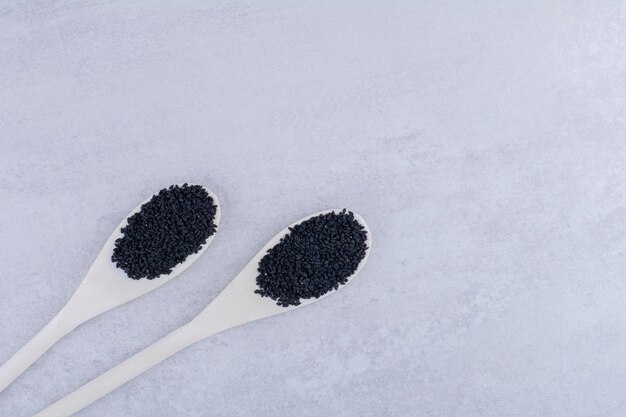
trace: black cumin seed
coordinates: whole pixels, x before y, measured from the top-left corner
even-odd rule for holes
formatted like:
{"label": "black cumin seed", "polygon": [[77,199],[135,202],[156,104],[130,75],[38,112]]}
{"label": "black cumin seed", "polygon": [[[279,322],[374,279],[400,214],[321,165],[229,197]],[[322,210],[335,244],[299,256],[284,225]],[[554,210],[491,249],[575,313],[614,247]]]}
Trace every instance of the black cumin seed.
{"label": "black cumin seed", "polygon": [[128,219],[128,224],[120,230],[124,236],[117,239],[113,250],[112,261],[132,279],[146,278],[150,280],[164,274],[169,274],[175,266],[181,263],[190,255],[198,252],[207,239],[216,232],[215,217],[217,208],[212,198],[202,186],[185,184],[181,186],[173,185],[160,191],[136,213]]}
{"label": "black cumin seed", "polygon": [[367,252],[367,233],[364,228],[354,217],[353,213],[345,210],[339,213],[333,212],[316,216],[294,226],[290,230],[259,262],[257,281],[258,288],[254,293],[272,298],[279,306],[299,305],[301,299],[317,298],[347,282],[347,278],[355,272]]}

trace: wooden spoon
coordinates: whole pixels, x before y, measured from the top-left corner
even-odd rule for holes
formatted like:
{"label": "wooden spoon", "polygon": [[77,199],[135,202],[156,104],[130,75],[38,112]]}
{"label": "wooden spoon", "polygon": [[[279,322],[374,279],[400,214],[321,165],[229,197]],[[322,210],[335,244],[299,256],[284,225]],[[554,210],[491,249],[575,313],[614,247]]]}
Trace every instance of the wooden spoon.
{"label": "wooden spoon", "polygon": [[[137,280],[129,278],[123,270],[118,268],[111,260],[113,250],[116,240],[122,237],[121,227],[126,226],[129,217],[140,211],[142,205],[150,200],[151,196],[134,209],[118,227],[109,238],[80,285],[72,297],[56,316],[37,334],[0,368],[0,393],[51,347],[64,336],[85,322],[105,312],[130,301],[163,285],[178,276],[199,258],[212,241],[215,235],[210,236],[198,252],[187,257],[185,261],[179,264],[167,275],[163,275],[152,280],[144,279]],[[207,192],[217,207],[214,222],[218,227],[220,218],[220,208],[217,197],[212,192],[205,188]]]}
{"label": "wooden spoon", "polygon": [[[33,417],[66,417],[75,413],[152,367],[181,350],[196,342],[233,327],[296,309],[313,303],[339,290],[333,290],[316,299],[301,299],[301,305],[284,307],[277,305],[275,301],[254,293],[257,288],[256,280],[259,260],[290,231],[286,228],[265,245],[223,291],[197,316],[189,323],[179,328],[105,373],[94,379],[37,414]],[[371,249],[371,234],[364,221],[358,214],[354,214],[356,220],[363,225],[367,234],[367,250],[356,271],[348,278],[348,282],[354,279],[365,263]],[[292,227],[314,216],[331,212],[336,210],[327,210],[308,216],[289,226]]]}

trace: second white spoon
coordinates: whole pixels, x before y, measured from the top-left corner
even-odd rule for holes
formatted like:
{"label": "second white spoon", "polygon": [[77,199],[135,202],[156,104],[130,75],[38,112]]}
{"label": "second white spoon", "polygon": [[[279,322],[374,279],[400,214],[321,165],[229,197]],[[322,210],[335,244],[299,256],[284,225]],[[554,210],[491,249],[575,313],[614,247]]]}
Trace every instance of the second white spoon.
{"label": "second white spoon", "polygon": [[[194,343],[227,329],[253,321],[289,311],[315,302],[337,291],[333,290],[317,298],[301,299],[301,304],[284,307],[277,305],[275,300],[254,294],[257,287],[256,279],[259,262],[270,248],[274,247],[286,235],[290,232],[289,228],[312,217],[332,212],[336,210],[327,210],[310,215],[294,223],[282,231],[267,243],[252,259],[230,284],[194,319],[95,379],[38,413],[33,417],[68,417],[82,409],[172,355]],[[352,280],[362,268],[366,261],[371,247],[371,234],[363,219],[355,212],[354,217],[363,227],[367,234],[366,251],[355,272],[348,278],[348,282]]]}

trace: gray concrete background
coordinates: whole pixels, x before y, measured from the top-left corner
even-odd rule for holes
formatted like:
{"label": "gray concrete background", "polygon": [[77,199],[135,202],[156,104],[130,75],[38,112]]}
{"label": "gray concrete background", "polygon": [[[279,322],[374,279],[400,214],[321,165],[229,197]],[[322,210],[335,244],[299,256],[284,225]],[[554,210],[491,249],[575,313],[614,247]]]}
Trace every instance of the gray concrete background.
{"label": "gray concrete background", "polygon": [[310,307],[227,332],[189,348],[79,413],[80,417],[265,416],[291,417],[470,416],[626,416],[626,4],[622,1],[318,1],[309,5],[287,1],[4,1],[0,5],[0,363],[5,361],[52,317],[70,297],[113,228],[141,200],[168,184],[196,180],[218,193],[223,209],[221,228],[208,253],[185,274],[159,290],[91,321],[61,341],[0,396],[0,417],[27,417],[189,320],[219,293],[265,242],[288,223],[315,211],[343,205],[363,214],[373,231],[374,249],[361,276],[345,290]]}

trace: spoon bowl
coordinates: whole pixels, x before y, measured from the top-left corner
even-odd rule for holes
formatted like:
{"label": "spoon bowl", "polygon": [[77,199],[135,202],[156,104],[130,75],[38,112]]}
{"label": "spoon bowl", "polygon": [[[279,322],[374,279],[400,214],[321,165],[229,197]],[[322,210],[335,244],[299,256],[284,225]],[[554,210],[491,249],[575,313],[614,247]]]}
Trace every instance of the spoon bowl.
{"label": "spoon bowl", "polygon": [[[199,259],[212,241],[216,233],[209,236],[198,252],[187,256],[184,262],[177,264],[168,275],[163,274],[153,279],[141,279],[137,280],[129,278],[123,270],[117,267],[111,260],[116,240],[123,236],[122,230],[128,223],[128,219],[141,210],[142,206],[151,200],[152,196],[145,200],[132,211],[128,215],[116,229],[107,241],[73,296],[61,312],[73,311],[77,313],[77,317],[84,319],[81,323],[109,310],[132,300],[169,282],[181,274],[195,262]],[[219,202],[216,195],[205,187],[201,187],[210,195],[216,207],[216,212],[213,223],[218,227],[221,214]]]}
{"label": "spoon bowl", "polygon": [[[129,278],[123,270],[117,267],[111,260],[116,240],[123,236],[121,229],[126,226],[130,217],[141,210],[142,206],[153,198],[150,196],[129,213],[108,239],[78,288],[70,299],[57,315],[34,337],[0,368],[0,393],[53,345],[64,336],[85,322],[105,312],[130,301],[163,285],[180,275],[200,257],[212,241],[216,233],[209,236],[198,252],[190,255],[181,263],[175,266],[169,274],[160,276],[152,280],[144,279],[137,280]],[[215,225],[219,227],[220,213],[220,206],[216,195],[204,187],[216,206],[216,213],[213,221]]]}
{"label": "spoon bowl", "polygon": [[[283,237],[290,233],[290,228],[311,218],[328,213],[342,211],[334,209],[317,212],[302,219],[290,225],[275,236],[255,255],[231,283],[189,324],[203,329],[207,338],[218,331],[242,324],[300,308],[318,301],[334,293],[345,286],[341,285],[337,290],[330,291],[317,298],[300,299],[300,305],[292,305],[285,307],[277,305],[276,301],[268,297],[262,297],[254,293],[257,288],[256,278],[258,274],[258,266],[261,259],[267,254],[268,250],[278,244]],[[348,283],[352,281],[362,269],[369,255],[372,243],[370,230],[362,217],[354,212],[354,217],[364,228],[367,233],[366,241],[367,249],[355,272],[347,278]]]}
{"label": "spoon bowl", "polygon": [[[340,290],[345,284],[317,298],[301,299],[301,304],[284,307],[277,305],[275,300],[255,294],[258,263],[270,248],[279,243],[282,238],[290,232],[289,228],[315,216],[341,210],[328,210],[318,212],[299,220],[281,231],[263,247],[231,282],[206,308],[187,324],[179,328],[105,373],[94,379],[35,415],[35,417],[68,417],[82,409],[175,353],[196,342],[233,327],[296,309],[316,302]],[[363,267],[369,255],[371,246],[371,233],[362,217],[355,213],[354,217],[364,228],[367,233],[366,251],[355,272],[348,278],[348,282],[352,281]]]}

